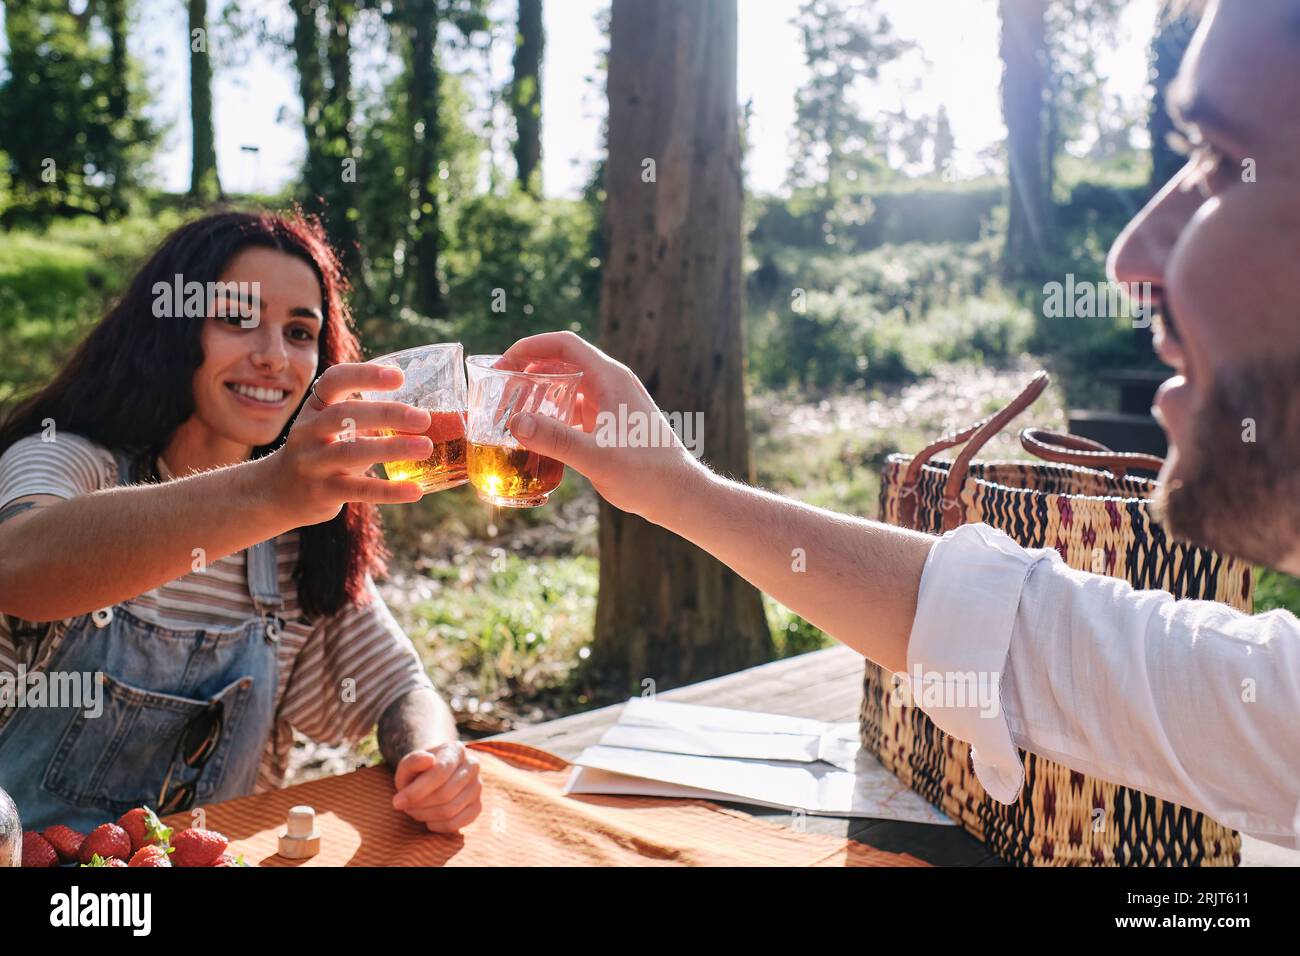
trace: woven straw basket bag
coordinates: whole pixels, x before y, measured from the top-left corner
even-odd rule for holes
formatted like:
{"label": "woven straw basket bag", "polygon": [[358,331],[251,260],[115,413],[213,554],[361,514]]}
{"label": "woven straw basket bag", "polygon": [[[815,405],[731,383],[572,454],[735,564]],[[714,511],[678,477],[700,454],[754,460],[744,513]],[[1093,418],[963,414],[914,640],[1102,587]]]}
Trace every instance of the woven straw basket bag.
{"label": "woven straw basket bag", "polygon": [[[894,453],[886,460],[881,491],[881,517],[888,523],[939,534],[965,523],[982,522],[1003,531],[1027,548],[1055,548],[1070,567],[1125,579],[1138,589],[1165,589],[1178,598],[1214,599],[1249,613],[1253,609],[1251,572],[1246,564],[1207,549],[1171,541],[1152,516],[1149,500],[1156,482],[1127,474],[1130,469],[1157,471],[1163,462],[1150,456],[1116,452],[1080,437],[1026,429],[1019,434],[1025,449],[1045,461],[1016,462],[974,461],[980,448],[1037,398],[1049,382],[1041,371],[1015,400],[995,415],[936,442],[914,457]],[[969,744],[944,735],[919,708],[898,704],[891,676],[868,660],[859,722],[863,744],[898,778],[951,817],[1005,861],[1020,865],[1081,865],[1234,866],[1240,862],[1240,835],[1205,815],[1107,781],[1085,775],[1022,750],[1026,784],[1017,802],[1008,806],[991,800],[974,775]],[[934,454],[963,446],[955,460],[936,460]]]}

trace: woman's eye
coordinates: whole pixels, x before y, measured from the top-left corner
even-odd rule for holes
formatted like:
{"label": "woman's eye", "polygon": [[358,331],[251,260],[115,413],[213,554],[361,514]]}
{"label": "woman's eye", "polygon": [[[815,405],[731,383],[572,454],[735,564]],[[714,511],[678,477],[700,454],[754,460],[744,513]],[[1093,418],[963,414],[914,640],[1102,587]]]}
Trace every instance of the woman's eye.
{"label": "woman's eye", "polygon": [[311,330],[304,327],[294,327],[289,332],[290,336],[301,342],[310,342],[315,340],[315,335]]}

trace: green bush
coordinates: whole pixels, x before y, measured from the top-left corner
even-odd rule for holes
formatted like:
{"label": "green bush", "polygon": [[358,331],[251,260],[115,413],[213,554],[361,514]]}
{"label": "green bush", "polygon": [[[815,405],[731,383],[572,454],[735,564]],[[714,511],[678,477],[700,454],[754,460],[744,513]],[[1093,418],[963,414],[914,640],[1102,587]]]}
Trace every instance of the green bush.
{"label": "green bush", "polygon": [[1277,608],[1285,609],[1294,615],[1300,616],[1300,579],[1266,568],[1260,568],[1256,577],[1255,600],[1255,610],[1261,612]]}
{"label": "green bush", "polygon": [[995,364],[1019,355],[1026,349],[1033,329],[1030,311],[1017,303],[995,278],[996,242],[986,239],[976,243],[908,244],[884,247],[850,256],[788,249],[768,250],[750,275],[748,321],[750,371],[759,385],[774,387],[829,388],[847,384],[904,383],[923,377],[935,362],[970,359]]}
{"label": "green bush", "polygon": [[473,198],[462,205],[447,247],[445,266],[449,284],[453,329],[475,351],[500,351],[522,336],[557,329],[568,329],[594,338],[598,288],[598,262],[590,253],[595,220],[591,207],[581,201],[537,200],[517,189],[505,196],[486,195]]}
{"label": "green bush", "polygon": [[882,244],[962,242],[976,241],[985,234],[994,209],[1005,201],[1005,186],[1001,182],[987,179],[948,184],[934,178],[872,184],[831,198],[803,189],[788,198],[764,197],[753,200],[749,214],[754,224],[750,240],[759,245],[785,245],[824,250],[831,245],[846,253],[874,248]]}
{"label": "green bush", "polygon": [[768,625],[772,633],[776,659],[781,659],[833,646],[837,643],[825,634],[789,609],[764,595],[764,604]]}

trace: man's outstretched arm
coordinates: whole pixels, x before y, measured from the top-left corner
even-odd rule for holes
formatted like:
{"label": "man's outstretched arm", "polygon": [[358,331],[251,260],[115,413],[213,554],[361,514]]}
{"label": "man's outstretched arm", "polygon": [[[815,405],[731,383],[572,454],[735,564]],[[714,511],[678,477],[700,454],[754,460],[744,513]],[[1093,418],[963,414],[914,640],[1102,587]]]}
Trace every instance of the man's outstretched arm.
{"label": "man's outstretched arm", "polygon": [[[1028,550],[986,525],[967,525],[939,539],[815,508],[712,475],[677,442],[666,447],[616,448],[598,442],[597,415],[661,414],[639,380],[628,369],[570,333],[550,333],[521,340],[511,353],[562,358],[583,367],[578,429],[523,414],[512,419],[512,432],[530,449],[559,458],[585,474],[608,502],[673,531],[701,547],[816,626],[890,670],[907,672],[913,700],[944,732],[972,744],[976,775],[993,799],[1012,803],[1024,786],[1019,746],[1079,770],[1165,798],[1266,840],[1295,847],[1300,803],[1300,623],[1283,611],[1252,617],[1211,601],[1177,601],[1165,592],[1137,592],[1122,581],[1073,571],[1051,550]],[[795,549],[803,549],[805,570],[796,571]]]}
{"label": "man's outstretched arm", "polygon": [[811,623],[886,668],[903,671],[922,570],[935,538],[810,506],[718,476],[696,460],[670,431],[662,437],[672,442],[658,447],[616,447],[601,445],[596,418],[603,411],[616,416],[623,405],[631,423],[639,415],[655,426],[663,416],[635,374],[571,332],[556,332],[525,338],[514,345],[507,354],[562,359],[582,367],[579,430],[533,416],[516,416],[511,423],[513,433],[526,447],[562,460],[585,475],[608,502],[690,540]]}
{"label": "man's outstretched arm", "polygon": [[701,467],[688,472],[673,497],[646,518],[700,547],[815,626],[891,671],[904,671],[923,567],[936,538],[876,522],[838,514],[723,478]]}

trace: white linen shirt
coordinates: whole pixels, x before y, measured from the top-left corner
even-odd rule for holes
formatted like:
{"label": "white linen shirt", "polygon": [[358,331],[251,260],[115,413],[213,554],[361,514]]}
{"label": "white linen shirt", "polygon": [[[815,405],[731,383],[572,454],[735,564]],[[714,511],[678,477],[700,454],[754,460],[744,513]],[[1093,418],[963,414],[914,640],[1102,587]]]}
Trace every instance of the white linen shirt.
{"label": "white linen shirt", "polygon": [[[964,525],[939,539],[925,562],[907,658],[910,693],[942,731],[971,744],[975,775],[992,798],[1005,804],[1017,800],[1025,779],[1017,746],[1074,769],[1199,811],[1246,834],[1290,848],[1300,848],[1300,621],[1282,609],[1251,616],[1217,602],[1175,599],[1164,591],[1138,591],[1122,580],[1071,570],[1053,549],[1027,550],[987,524]],[[989,681],[997,695],[991,706],[960,690],[971,687],[972,675]]]}

